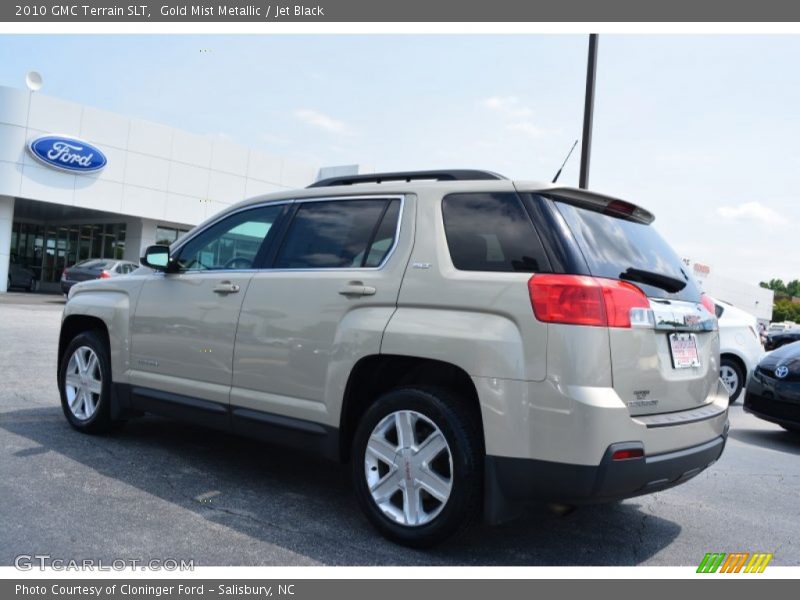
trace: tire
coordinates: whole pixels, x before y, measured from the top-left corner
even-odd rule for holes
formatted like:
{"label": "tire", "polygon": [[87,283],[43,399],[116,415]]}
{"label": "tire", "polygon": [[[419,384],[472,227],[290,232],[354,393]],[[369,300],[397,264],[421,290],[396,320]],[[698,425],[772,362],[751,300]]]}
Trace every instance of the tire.
{"label": "tire", "polygon": [[720,376],[726,384],[729,394],[729,403],[733,404],[739,396],[744,385],[745,375],[741,367],[738,362],[728,357],[722,357],[720,365]]}
{"label": "tire", "polygon": [[[467,409],[464,401],[446,390],[435,388],[410,387],[393,390],[383,395],[368,409],[359,422],[353,441],[352,454],[354,487],[357,500],[370,522],[384,536],[395,543],[416,548],[431,547],[466,529],[479,513],[482,501],[484,456],[480,418]],[[403,424],[406,431],[411,431],[412,443],[402,442],[400,428]],[[378,458],[379,454],[390,459],[385,461]]]}
{"label": "tire", "polygon": [[[66,349],[59,368],[58,383],[63,411],[67,420],[74,429],[88,434],[99,434],[109,432],[114,424],[110,415],[111,367],[107,342],[98,331],[88,331],[80,334],[71,340]],[[86,369],[82,370],[79,355]],[[92,363],[91,355],[97,358]],[[83,370],[84,376],[79,375]],[[72,382],[76,385],[67,385]],[[91,397],[86,397],[87,392]]]}

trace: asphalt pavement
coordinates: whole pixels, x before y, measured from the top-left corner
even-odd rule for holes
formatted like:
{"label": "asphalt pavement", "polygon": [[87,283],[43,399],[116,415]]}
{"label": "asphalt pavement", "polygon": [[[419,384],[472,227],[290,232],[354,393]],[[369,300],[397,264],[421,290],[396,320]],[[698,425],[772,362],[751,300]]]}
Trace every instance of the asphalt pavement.
{"label": "asphalt pavement", "polygon": [[54,375],[62,297],[12,293],[0,296],[0,510],[0,564],[10,565],[19,554],[44,554],[63,559],[192,560],[199,565],[697,565],[706,552],[773,552],[775,565],[800,565],[800,437],[742,412],[741,400],[731,409],[731,431],[726,451],[718,463],[686,484],[670,490],[613,504],[581,508],[561,517],[543,507],[533,509],[517,521],[498,527],[475,526],[467,534],[431,551],[415,551],[393,545],[376,535],[358,509],[350,488],[348,468],[308,458],[284,449],[151,416],[131,421],[120,431],[108,436],[87,436],[70,429],[62,414]]}

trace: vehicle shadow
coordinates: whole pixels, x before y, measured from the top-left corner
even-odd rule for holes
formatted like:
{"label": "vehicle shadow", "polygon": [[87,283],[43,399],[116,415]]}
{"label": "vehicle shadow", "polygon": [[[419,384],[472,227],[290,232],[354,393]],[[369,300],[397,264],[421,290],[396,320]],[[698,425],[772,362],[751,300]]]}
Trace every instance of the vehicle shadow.
{"label": "vehicle shadow", "polygon": [[778,451],[796,455],[800,455],[800,433],[787,431],[776,425],[774,429],[752,429],[732,428],[728,431],[730,437],[744,443],[755,445]]}
{"label": "vehicle shadow", "polygon": [[[121,430],[109,436],[89,436],[73,431],[64,420],[59,406],[6,412],[0,415],[0,428],[39,445],[4,457],[4,462],[52,452],[77,463],[75,477],[86,467],[111,480],[110,488],[131,486],[174,505],[180,516],[187,512],[260,541],[328,565],[637,565],[667,547],[680,532],[680,526],[646,511],[647,497],[613,504],[581,508],[562,518],[543,507],[530,509],[522,518],[500,527],[475,526],[463,535],[433,550],[418,551],[396,546],[376,534],[359,511],[349,485],[349,467],[332,464],[258,442],[150,416],[130,421]],[[117,497],[113,491],[88,489],[86,502],[112,502]],[[212,564],[238,564],[236,555],[227,560]],[[102,528],[103,523],[92,523],[91,527]],[[142,525],[131,522],[131,530]]]}

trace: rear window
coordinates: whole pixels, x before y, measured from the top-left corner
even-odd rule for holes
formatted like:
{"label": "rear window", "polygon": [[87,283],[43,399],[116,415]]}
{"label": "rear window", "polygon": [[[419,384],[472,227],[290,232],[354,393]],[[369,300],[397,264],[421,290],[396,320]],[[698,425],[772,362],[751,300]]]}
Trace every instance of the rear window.
{"label": "rear window", "polygon": [[76,264],[75,267],[85,268],[90,269],[106,269],[111,267],[115,263],[109,260],[95,259],[88,259],[83,261]]}
{"label": "rear window", "polygon": [[686,282],[685,287],[677,292],[671,293],[659,287],[637,281],[631,282],[640,287],[649,297],[669,298],[697,302],[700,297],[700,291],[692,278],[685,272],[682,261],[652,226],[623,219],[556,201],[556,206],[567,222],[586,260],[592,275],[606,278],[619,279],[621,274],[629,269],[645,271]]}
{"label": "rear window", "polygon": [[387,256],[393,244],[398,221],[400,204],[399,200],[342,200],[338,201],[307,202],[300,205],[287,233],[274,266],[280,269],[355,268],[379,266]]}
{"label": "rear window", "polygon": [[541,243],[531,220],[517,195],[513,193],[464,193],[448,195],[443,200],[442,208],[444,224],[450,254],[454,265],[457,269],[466,271],[525,272],[549,272],[550,268]]}

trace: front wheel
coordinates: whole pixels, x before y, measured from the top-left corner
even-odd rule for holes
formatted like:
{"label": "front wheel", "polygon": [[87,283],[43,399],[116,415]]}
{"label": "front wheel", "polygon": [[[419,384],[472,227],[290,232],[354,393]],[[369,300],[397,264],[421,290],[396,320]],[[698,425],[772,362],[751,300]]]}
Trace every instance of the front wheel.
{"label": "front wheel", "polygon": [[367,517],[380,533],[394,542],[417,548],[431,547],[465,528],[479,512],[483,480],[483,450],[480,433],[480,418],[467,408],[464,401],[445,390],[430,388],[402,388],[384,394],[367,411],[359,423],[353,442],[353,479],[357,498]]}
{"label": "front wheel", "polygon": [[111,430],[112,422],[110,412],[111,368],[106,340],[97,331],[88,331],[78,335],[68,344],[60,366],[58,380],[63,412],[72,427],[84,433],[103,433]]}
{"label": "front wheel", "polygon": [[744,384],[745,375],[740,365],[735,361],[727,357],[722,357],[720,365],[720,377],[724,384],[729,395],[729,403],[733,404],[740,394]]}

